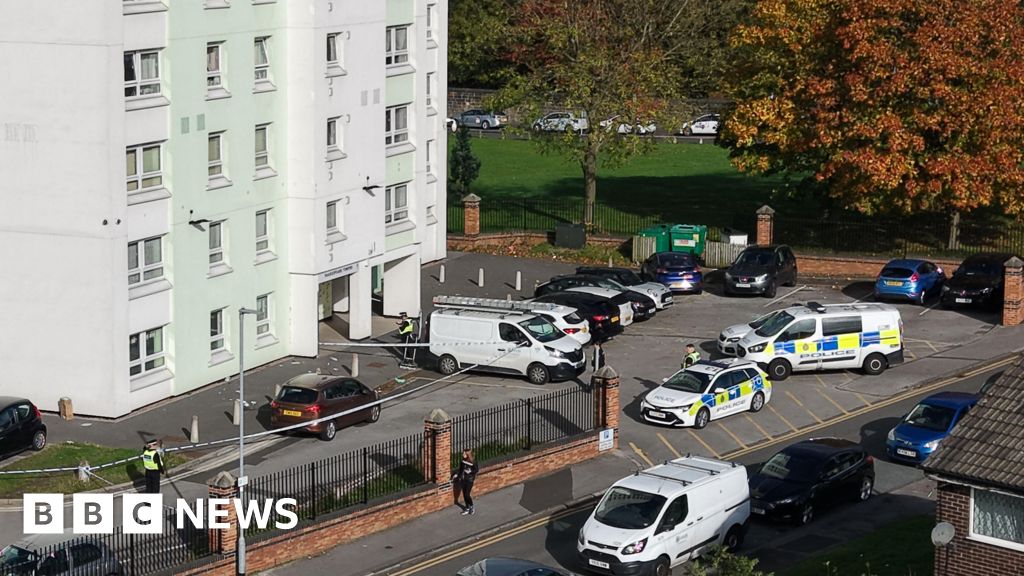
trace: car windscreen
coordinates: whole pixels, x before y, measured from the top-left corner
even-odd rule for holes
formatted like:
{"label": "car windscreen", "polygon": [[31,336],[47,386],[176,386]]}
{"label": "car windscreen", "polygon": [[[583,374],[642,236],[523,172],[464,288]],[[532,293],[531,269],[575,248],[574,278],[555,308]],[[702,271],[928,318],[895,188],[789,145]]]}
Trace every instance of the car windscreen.
{"label": "car windscreen", "polygon": [[312,404],[316,402],[318,393],[314,390],[292,386],[284,386],[281,391],[278,397],[279,401],[298,404]]}
{"label": "car windscreen", "polygon": [[934,431],[944,432],[948,430],[951,423],[955,415],[955,410],[948,407],[939,406],[922,403],[915,407],[903,420],[904,423]]}
{"label": "car windscreen", "polygon": [[913,275],[913,271],[909,269],[900,267],[887,267],[882,270],[880,277],[903,279],[908,278]]}
{"label": "car windscreen", "polygon": [[[0,567],[12,568],[35,562],[33,561],[34,556],[32,552],[14,545],[9,545],[0,550]],[[31,573],[31,570],[25,572],[26,574]],[[21,572],[12,572],[16,574]]]}
{"label": "car windscreen", "polygon": [[711,380],[711,376],[702,372],[688,371],[682,371],[676,373],[663,384],[663,387],[672,390],[684,392],[700,394],[704,392]]}
{"label": "car windscreen", "polygon": [[771,457],[760,469],[759,474],[776,479],[796,481],[808,481],[814,479],[817,475],[820,464],[818,460],[797,454],[792,454],[784,452],[780,452]]}
{"label": "car windscreen", "polygon": [[773,256],[772,253],[763,251],[745,251],[737,258],[733,265],[735,266],[748,265],[765,266],[769,265],[772,261]]}
{"label": "car windscreen", "polygon": [[594,283],[598,286],[602,288],[619,291],[623,291],[627,289],[621,284],[613,279],[604,277],[594,277]]}
{"label": "car windscreen", "polygon": [[659,264],[663,266],[682,267],[693,267],[696,265],[696,261],[692,255],[684,253],[671,253],[669,254],[661,254],[658,258]]}
{"label": "car windscreen", "polygon": [[759,317],[747,324],[749,327],[756,330],[772,319],[776,316],[782,312],[778,310],[765,315]]}
{"label": "car windscreen", "polygon": [[759,328],[754,332],[758,335],[764,337],[769,337],[774,336],[780,332],[790,324],[794,319],[793,315],[783,311],[776,316],[768,320]]}
{"label": "car windscreen", "polygon": [[602,499],[595,512],[595,519],[603,524],[620,529],[634,530],[649,527],[656,521],[666,501],[666,497],[619,486],[611,488]]}
{"label": "car windscreen", "polygon": [[627,270],[623,270],[621,271],[616,271],[613,275],[614,280],[623,285],[628,286],[635,286],[643,283],[643,281],[635,272]]}
{"label": "car windscreen", "polygon": [[1003,271],[994,262],[987,260],[974,260],[968,259],[961,264],[960,268],[956,271],[956,275],[977,276],[995,276]]}
{"label": "car windscreen", "polygon": [[565,334],[549,321],[538,316],[519,322],[518,325],[528,332],[534,338],[542,343],[550,342],[559,339]]}

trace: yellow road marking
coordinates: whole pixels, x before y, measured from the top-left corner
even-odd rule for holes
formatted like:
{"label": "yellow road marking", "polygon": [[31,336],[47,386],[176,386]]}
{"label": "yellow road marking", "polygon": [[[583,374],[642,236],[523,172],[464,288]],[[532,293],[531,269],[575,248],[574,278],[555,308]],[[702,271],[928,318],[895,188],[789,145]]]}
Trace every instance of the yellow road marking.
{"label": "yellow road marking", "polygon": [[773,437],[769,433],[752,418],[748,415],[745,414],[744,417],[750,422],[764,435],[766,439],[770,439]]}
{"label": "yellow road marking", "polygon": [[719,426],[722,430],[726,432],[729,436],[733,438],[736,443],[743,448],[748,447],[745,443],[740,440],[740,438],[730,431],[725,425],[720,423]]}
{"label": "yellow road marking", "polygon": [[663,433],[658,432],[657,435],[663,443],[673,454],[677,458],[683,457],[666,438],[661,434]]}
{"label": "yellow road marking", "polygon": [[775,408],[770,405],[772,404],[767,404],[767,407],[779,418],[795,432],[798,431],[798,428],[794,426],[791,422],[779,413]]}
{"label": "yellow road marking", "polygon": [[632,442],[628,442],[633,451],[639,456],[646,462],[648,466],[653,466],[653,463],[647,455],[637,446]]}
{"label": "yellow road marking", "polygon": [[815,389],[819,394],[832,404],[844,414],[848,413],[848,411],[826,394],[819,389]]}
{"label": "yellow road marking", "polygon": [[816,414],[809,409],[802,403],[792,394],[786,389],[785,394],[788,396],[797,404],[813,417],[817,422],[821,423],[822,421]]}
{"label": "yellow road marking", "polygon": [[861,401],[866,405],[870,406],[872,403],[862,395],[860,393],[854,392],[852,393],[856,396],[857,396],[860,401]]}
{"label": "yellow road marking", "polygon": [[904,349],[910,356],[912,361],[913,360],[917,360],[917,356],[910,347],[906,346],[905,345]]}
{"label": "yellow road marking", "polygon": [[814,374],[814,376],[822,386],[827,387],[829,386],[824,382],[824,381],[818,374]]}
{"label": "yellow road marking", "polygon": [[697,434],[693,430],[688,428],[687,430],[704,448],[710,452],[710,454],[719,459],[719,454],[706,442]]}
{"label": "yellow road marking", "polygon": [[939,352],[937,348],[929,341],[927,340],[922,341],[933,350],[933,352],[937,353]]}

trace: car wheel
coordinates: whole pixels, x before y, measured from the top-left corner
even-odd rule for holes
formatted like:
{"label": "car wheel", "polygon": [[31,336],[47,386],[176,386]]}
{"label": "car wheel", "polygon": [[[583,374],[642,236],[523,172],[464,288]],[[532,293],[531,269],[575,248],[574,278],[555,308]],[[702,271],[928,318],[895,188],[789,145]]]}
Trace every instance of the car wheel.
{"label": "car wheel", "polygon": [[549,380],[549,373],[547,368],[543,364],[535,363],[528,367],[527,374],[528,380],[533,384],[540,385],[546,384]]}
{"label": "car wheel", "polygon": [[763,392],[757,391],[754,395],[751,401],[750,411],[755,413],[760,411],[764,406],[765,402],[765,398]]}
{"label": "car wheel", "polygon": [[921,306],[925,306],[926,304],[927,296],[927,292],[926,290],[922,290],[916,300],[916,303]]}
{"label": "car wheel", "polygon": [[694,428],[698,429],[702,429],[706,427],[710,420],[710,411],[705,407],[699,410],[695,418]]}
{"label": "car wheel", "polygon": [[371,423],[377,422],[379,420],[381,412],[381,406],[378,404],[371,409],[370,415],[367,421]]}
{"label": "car wheel", "polygon": [[741,525],[734,525],[727,533],[723,541],[723,545],[729,552],[734,553],[742,546],[743,541],[744,531]]}
{"label": "car wheel", "polygon": [[859,491],[857,495],[857,500],[862,502],[868,500],[872,496],[873,484],[873,479],[869,476],[865,476],[862,480]]}
{"label": "car wheel", "polygon": [[775,359],[769,363],[768,371],[773,381],[782,381],[787,379],[791,373],[791,366],[789,362],[783,359]]}
{"label": "car wheel", "polygon": [[333,420],[327,422],[324,427],[320,435],[320,439],[324,441],[329,441],[333,440],[336,435],[336,431],[337,431],[335,422]]}
{"label": "car wheel", "polygon": [[808,501],[802,508],[797,519],[798,524],[803,525],[807,525],[813,520],[814,516],[814,512],[813,505]]}
{"label": "car wheel", "polygon": [[762,295],[766,298],[775,298],[777,290],[776,284],[774,280],[769,280],[769,281]]}
{"label": "car wheel", "polygon": [[481,128],[484,130],[488,130],[490,127],[490,125],[488,121],[483,121],[481,125]]}
{"label": "car wheel", "polygon": [[453,356],[445,354],[446,355],[441,356],[438,362],[438,368],[440,373],[446,376],[451,375],[458,371],[459,367],[458,363]]}
{"label": "car wheel", "polygon": [[798,280],[798,273],[796,269],[794,268],[793,274],[790,282],[786,284],[786,286],[793,287],[797,286]]}
{"label": "car wheel", "polygon": [[671,576],[671,568],[669,559],[665,555],[656,560],[652,568],[652,576]]}
{"label": "car wheel", "polygon": [[882,373],[887,367],[887,360],[881,353],[873,353],[866,358],[863,364],[863,369],[866,374],[871,375],[877,375]]}
{"label": "car wheel", "polygon": [[39,430],[34,434],[32,438],[32,442],[31,446],[33,450],[40,451],[44,449],[46,445],[47,441],[47,437],[45,431]]}
{"label": "car wheel", "polygon": [[692,136],[693,134],[692,129],[688,127],[683,130],[683,135],[686,136]]}

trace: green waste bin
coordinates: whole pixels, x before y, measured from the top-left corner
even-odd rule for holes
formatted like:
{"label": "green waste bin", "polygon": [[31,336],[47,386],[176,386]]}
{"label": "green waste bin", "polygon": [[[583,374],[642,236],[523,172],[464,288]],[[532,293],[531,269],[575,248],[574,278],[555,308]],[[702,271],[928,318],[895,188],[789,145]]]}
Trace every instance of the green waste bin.
{"label": "green waste bin", "polygon": [[676,252],[683,252],[693,254],[698,256],[702,256],[705,250],[705,245],[707,234],[707,227],[703,225],[690,225],[678,224],[671,227],[669,232],[670,240],[670,250]]}
{"label": "green waste bin", "polygon": [[668,224],[657,224],[641,230],[638,235],[642,237],[652,237],[656,239],[655,248],[655,252],[665,252],[670,251],[670,231],[672,226]]}

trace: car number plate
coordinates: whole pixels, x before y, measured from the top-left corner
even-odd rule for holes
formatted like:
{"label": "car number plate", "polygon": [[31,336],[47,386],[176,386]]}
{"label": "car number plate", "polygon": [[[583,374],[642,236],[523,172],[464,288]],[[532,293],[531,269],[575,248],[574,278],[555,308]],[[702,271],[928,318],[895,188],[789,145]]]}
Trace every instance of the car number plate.
{"label": "car number plate", "polygon": [[755,514],[762,515],[766,514],[765,513],[765,509],[764,508],[756,507],[751,507],[751,512]]}
{"label": "car number plate", "polygon": [[613,316],[612,318],[611,316],[611,320],[614,324],[614,322],[618,322],[620,321],[620,317],[618,316]]}
{"label": "car number plate", "polygon": [[896,281],[887,281],[886,280],[885,285],[890,286],[902,286],[904,282]]}
{"label": "car number plate", "polygon": [[735,285],[739,288],[749,288],[752,286],[748,283],[738,283]]}
{"label": "car number plate", "polygon": [[656,410],[649,410],[648,412],[648,416],[659,419],[663,419],[667,417],[668,416],[664,413]]}
{"label": "car number plate", "polygon": [[955,302],[958,303],[970,303],[973,301],[969,298],[955,298]]}
{"label": "car number plate", "polygon": [[903,456],[912,457],[916,457],[916,452],[912,450],[908,450],[900,448],[897,448],[896,451],[897,454]]}
{"label": "car number plate", "polygon": [[608,562],[601,561],[593,559],[588,559],[589,564],[596,567],[606,569],[611,568]]}
{"label": "car number plate", "polygon": [[301,416],[301,412],[300,411],[288,410],[283,410],[283,414],[286,416],[293,416],[297,417]]}

